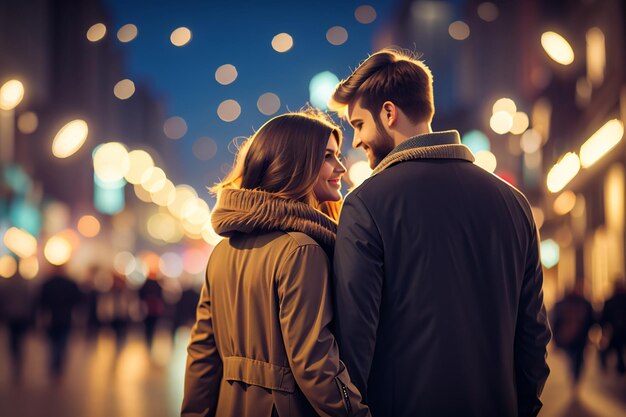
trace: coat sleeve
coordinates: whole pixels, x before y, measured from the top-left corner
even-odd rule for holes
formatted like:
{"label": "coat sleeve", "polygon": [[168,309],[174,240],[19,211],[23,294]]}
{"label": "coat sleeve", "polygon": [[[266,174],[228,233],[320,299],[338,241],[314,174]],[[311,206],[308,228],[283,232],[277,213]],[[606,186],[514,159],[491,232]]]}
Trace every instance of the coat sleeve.
{"label": "coat sleeve", "polygon": [[375,348],[384,275],[383,260],[383,244],[378,228],[364,203],[357,195],[352,194],[347,197],[342,210],[338,230],[334,258],[334,305],[336,317],[336,334],[342,358],[345,362],[357,387],[362,392],[365,403],[367,401],[367,384],[370,372]]}
{"label": "coat sleeve", "polygon": [[210,295],[208,278],[205,274],[205,279],[201,293],[196,315],[196,321],[191,332],[191,339],[187,349],[188,353],[184,383],[184,394],[181,411],[181,417],[210,417],[215,416],[220,384],[222,376],[222,362],[217,349],[214,336],[212,320]]}
{"label": "coat sleeve", "polygon": [[318,245],[304,245],[298,247],[283,260],[277,278],[280,323],[289,364],[299,388],[316,411],[320,416],[370,416],[368,407],[361,403],[361,396],[352,383],[344,364],[340,361],[336,341],[329,328],[332,318],[329,289],[329,261],[324,251]]}
{"label": "coat sleeve", "polygon": [[515,338],[515,368],[519,416],[537,416],[543,404],[539,399],[546,381],[549,374],[549,368],[546,361],[546,347],[551,337],[543,299],[543,274],[539,250],[537,231],[534,227],[529,247],[524,277],[522,284],[518,310]]}

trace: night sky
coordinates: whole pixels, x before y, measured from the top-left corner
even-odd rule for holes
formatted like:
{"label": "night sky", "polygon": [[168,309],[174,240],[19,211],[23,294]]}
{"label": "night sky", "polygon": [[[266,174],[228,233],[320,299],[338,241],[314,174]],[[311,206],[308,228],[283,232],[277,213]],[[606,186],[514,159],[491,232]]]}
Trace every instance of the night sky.
{"label": "night sky", "polygon": [[[203,189],[225,175],[225,164],[231,164],[233,159],[233,138],[248,136],[270,118],[257,109],[257,100],[262,93],[271,92],[280,97],[280,108],[276,114],[299,109],[309,101],[309,83],[314,74],[328,70],[341,79],[373,50],[373,38],[394,10],[390,1],[314,1],[306,2],[280,1],[231,3],[219,1],[107,0],[113,23],[108,36],[115,36],[121,26],[130,22],[138,27],[138,36],[128,44],[117,41],[127,58],[127,77],[139,85],[147,85],[164,103],[168,117],[181,116],[189,126],[186,135],[178,141],[179,154],[166,156],[166,174],[177,184],[189,183],[203,196]],[[208,161],[199,161],[192,152],[193,142],[204,136],[212,138],[218,144],[216,157]],[[233,122],[224,122],[217,115],[218,104],[227,99],[237,100],[241,106],[241,115]],[[238,78],[230,85],[220,85],[215,78],[215,69],[224,64],[233,64],[238,70]],[[191,42],[182,47],[175,47],[169,40],[171,32],[181,26],[189,27],[193,35]],[[289,33],[293,39],[293,46],[287,53],[278,53],[271,46],[272,37],[281,32]],[[348,32],[348,41],[337,47],[326,40],[326,31],[333,26],[343,26]],[[377,19],[369,24],[359,23],[355,17],[355,8],[365,4],[375,7]],[[349,148],[349,140],[344,143],[344,150]]]}

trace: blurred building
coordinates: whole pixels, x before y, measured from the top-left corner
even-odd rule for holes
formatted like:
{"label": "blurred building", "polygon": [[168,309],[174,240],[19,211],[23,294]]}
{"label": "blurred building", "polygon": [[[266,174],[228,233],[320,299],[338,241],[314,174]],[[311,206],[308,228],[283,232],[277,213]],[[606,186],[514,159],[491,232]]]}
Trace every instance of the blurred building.
{"label": "blurred building", "polygon": [[[492,2],[407,0],[402,2],[387,32],[381,35],[377,46],[397,45],[419,53],[433,71],[436,111],[433,129],[458,129],[468,147],[477,144],[467,133],[485,135],[489,142],[480,141],[474,151],[491,152],[495,158],[485,167],[521,189],[530,199],[542,238],[542,257],[544,261],[546,302],[550,304],[572,286],[577,279],[584,279],[587,295],[598,303],[609,295],[613,280],[623,278],[625,268],[624,245],[624,155],[623,126],[626,119],[626,75],[624,46],[626,7],[620,0]],[[494,104],[501,98],[510,98],[516,104],[510,115],[526,124],[508,129],[499,127]],[[595,163],[586,162],[581,146],[610,120],[614,120],[600,135],[609,135],[586,147],[588,154],[600,155]],[[569,151],[574,153],[549,176],[552,169]],[[547,32],[556,32],[571,48],[571,54],[555,35],[543,35]],[[578,170],[569,182],[569,164]],[[614,146],[603,155],[602,148],[614,142]],[[549,179],[558,186],[547,187]]]}

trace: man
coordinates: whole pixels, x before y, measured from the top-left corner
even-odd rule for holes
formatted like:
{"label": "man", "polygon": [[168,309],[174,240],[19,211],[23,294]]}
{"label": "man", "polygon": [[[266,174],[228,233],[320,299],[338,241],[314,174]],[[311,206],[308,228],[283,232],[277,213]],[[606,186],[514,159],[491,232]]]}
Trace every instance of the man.
{"label": "man", "polygon": [[341,356],[374,416],[516,416],[537,415],[542,405],[539,398],[549,372],[545,359],[550,333],[543,304],[542,279],[537,232],[528,201],[518,190],[474,164],[471,151],[460,143],[458,131],[432,132],[430,124],[434,113],[431,73],[423,63],[396,51],[384,50],[369,57],[349,77],[338,85],[331,100],[331,109],[345,114],[354,131],[353,146],[364,150],[374,171],[371,177],[347,196],[341,215],[335,251],[335,282],[336,332]]}

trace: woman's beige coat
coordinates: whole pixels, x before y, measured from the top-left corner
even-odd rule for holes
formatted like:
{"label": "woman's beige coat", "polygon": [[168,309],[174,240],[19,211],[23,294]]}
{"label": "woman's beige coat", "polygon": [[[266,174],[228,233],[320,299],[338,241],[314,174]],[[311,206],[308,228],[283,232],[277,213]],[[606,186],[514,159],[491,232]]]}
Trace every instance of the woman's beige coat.
{"label": "woman's beige coat", "polygon": [[188,350],[182,415],[230,417],[261,416],[327,416],[369,415],[343,364],[339,359],[337,345],[329,327],[332,317],[329,289],[329,261],[326,250],[331,250],[337,227],[332,220],[305,204],[279,198],[265,192],[245,190],[223,190],[212,219],[215,230],[227,238],[218,244],[211,254]]}

